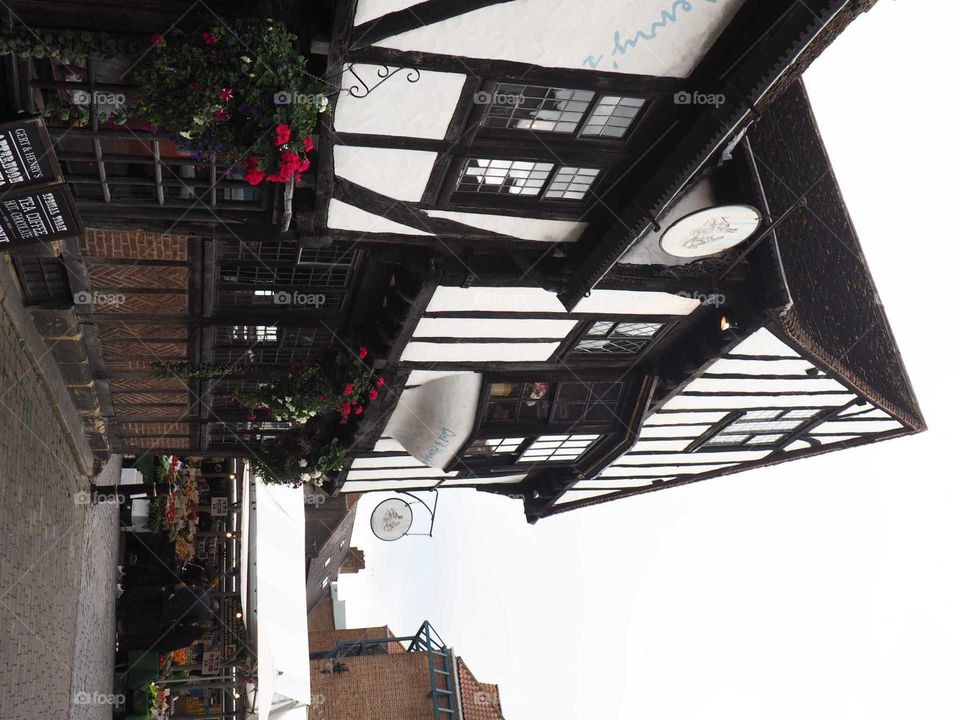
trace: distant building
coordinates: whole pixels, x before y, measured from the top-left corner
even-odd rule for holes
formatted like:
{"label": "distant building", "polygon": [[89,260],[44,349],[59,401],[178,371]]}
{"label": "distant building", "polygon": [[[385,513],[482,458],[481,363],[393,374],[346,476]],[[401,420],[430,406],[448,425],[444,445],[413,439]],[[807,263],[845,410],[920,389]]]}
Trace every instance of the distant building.
{"label": "distant building", "polygon": [[414,635],[399,638],[386,626],[349,629],[345,627],[343,608],[334,584],[328,600],[315,607],[308,618],[312,700],[309,720],[500,720],[504,719],[498,685],[478,681],[464,661],[446,646],[429,623],[425,622]]}
{"label": "distant building", "polygon": [[359,494],[347,494],[331,497],[312,485],[305,485],[304,490],[305,514],[305,538],[307,605],[308,613],[317,606],[327,595],[340,573],[356,573],[365,567],[364,552],[350,545],[354,525]]}

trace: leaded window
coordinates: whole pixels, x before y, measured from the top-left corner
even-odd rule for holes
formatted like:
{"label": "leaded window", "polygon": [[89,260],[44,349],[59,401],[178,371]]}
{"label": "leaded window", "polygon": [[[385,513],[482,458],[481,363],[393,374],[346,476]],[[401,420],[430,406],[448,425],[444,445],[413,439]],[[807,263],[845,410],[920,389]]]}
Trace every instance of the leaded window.
{"label": "leaded window", "polygon": [[632,322],[598,321],[593,323],[587,331],[576,343],[573,349],[574,353],[597,354],[635,354],[644,349],[647,345],[664,327],[664,323],[650,322]]}
{"label": "leaded window", "polygon": [[695,442],[695,449],[726,449],[730,448],[763,449],[775,448],[801,428],[814,422],[823,411],[819,409],[809,408],[805,409],[767,409],[740,411],[731,413],[718,423],[719,430],[711,429],[705,437]]}
{"label": "leaded window", "polygon": [[573,462],[583,455],[599,438],[600,434],[572,434],[568,435],[549,435],[541,436],[531,443],[519,458],[518,462],[525,463],[556,462]]}
{"label": "leaded window", "polygon": [[470,158],[466,162],[457,183],[457,191],[466,194],[487,194],[510,195],[548,200],[582,200],[594,184],[601,171],[597,168],[557,166],[550,162],[527,161],[504,159]]}
{"label": "leaded window", "polygon": [[581,135],[589,137],[620,138],[624,136],[644,105],[645,99],[619,96],[603,96],[599,100],[585,123]]}

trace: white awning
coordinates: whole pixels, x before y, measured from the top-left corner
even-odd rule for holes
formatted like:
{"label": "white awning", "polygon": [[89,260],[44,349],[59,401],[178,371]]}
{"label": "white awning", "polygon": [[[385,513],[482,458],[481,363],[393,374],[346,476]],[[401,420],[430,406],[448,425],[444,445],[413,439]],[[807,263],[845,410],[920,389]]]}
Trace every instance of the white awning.
{"label": "white awning", "polygon": [[261,720],[299,720],[306,717],[306,708],[311,699],[307,623],[306,592],[304,505],[302,489],[265,483],[244,473],[247,511],[244,522],[245,564],[241,564],[241,578],[251,583],[242,594],[245,601],[244,609],[251,638],[255,638],[257,669],[256,690],[251,696],[254,718]]}
{"label": "white awning", "polygon": [[478,373],[458,373],[427,382],[419,387],[404,391],[383,434],[399,442],[410,455],[430,467],[443,468],[453,459],[469,438],[474,424],[483,376]]}

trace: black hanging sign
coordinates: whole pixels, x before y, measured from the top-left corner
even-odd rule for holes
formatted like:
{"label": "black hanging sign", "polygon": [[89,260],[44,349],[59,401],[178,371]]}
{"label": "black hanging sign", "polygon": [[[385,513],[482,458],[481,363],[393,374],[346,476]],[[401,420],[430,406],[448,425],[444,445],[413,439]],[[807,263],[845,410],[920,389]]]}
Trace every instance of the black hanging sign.
{"label": "black hanging sign", "polygon": [[41,118],[30,118],[20,121],[0,124],[0,193],[30,185],[64,182],[49,135]]}
{"label": "black hanging sign", "polygon": [[0,251],[77,236],[82,232],[82,224],[71,192],[65,182],[52,144],[42,118],[29,118],[0,124]]}

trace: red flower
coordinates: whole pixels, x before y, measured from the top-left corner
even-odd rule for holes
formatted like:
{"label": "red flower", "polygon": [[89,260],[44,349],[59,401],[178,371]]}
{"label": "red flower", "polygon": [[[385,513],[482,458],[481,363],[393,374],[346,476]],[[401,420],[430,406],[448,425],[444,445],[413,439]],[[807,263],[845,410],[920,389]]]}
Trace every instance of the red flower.
{"label": "red flower", "polygon": [[354,392],[354,387],[353,383],[347,383],[344,390],[344,394],[346,395],[350,395]]}
{"label": "red flower", "polygon": [[219,38],[216,34],[208,32],[203,32],[201,36],[205,43],[210,46],[215,45],[219,40]]}
{"label": "red flower", "polygon": [[298,168],[298,175],[304,172],[309,169],[310,165],[310,160],[305,158],[300,161]]}
{"label": "red flower", "polygon": [[364,346],[360,346],[359,350],[358,351],[358,355],[361,360],[365,359],[368,355],[368,349]]}
{"label": "red flower", "polygon": [[275,142],[275,146],[282,146],[289,142],[291,138],[291,128],[286,124],[278,124],[275,128],[276,135]]}
{"label": "red flower", "polygon": [[256,416],[253,412],[246,414],[246,418],[249,422],[250,421],[256,420]]}
{"label": "red flower", "polygon": [[351,402],[344,402],[341,407],[341,411],[344,416],[351,414]]}
{"label": "red flower", "polygon": [[151,36],[151,44],[155,46],[160,46],[165,43],[165,39],[162,33],[156,32]]}
{"label": "red flower", "polygon": [[308,135],[304,139],[302,143],[303,149],[306,152],[311,152],[314,148],[314,143],[312,137]]}
{"label": "red flower", "polygon": [[247,183],[253,186],[259,185],[264,180],[266,176],[264,172],[255,167],[248,167],[245,173],[244,178]]}
{"label": "red flower", "polygon": [[382,387],[385,385],[385,381],[383,377],[381,376],[376,378],[375,385],[378,387]]}
{"label": "red flower", "polygon": [[218,120],[224,121],[230,119],[230,113],[226,109],[222,108],[217,108],[214,114],[214,118]]}
{"label": "red flower", "polygon": [[198,81],[194,81],[190,83],[190,86],[192,90],[197,91],[201,89],[201,85]]}
{"label": "red flower", "polygon": [[223,88],[220,93],[219,97],[222,102],[229,102],[233,100],[234,96],[234,92],[232,88]]}
{"label": "red flower", "polygon": [[378,398],[379,394],[377,390],[375,389],[371,389],[369,395],[369,396],[371,400],[375,400]]}
{"label": "red flower", "polygon": [[354,410],[354,414],[359,415],[363,413],[363,407],[359,405],[357,405]]}

